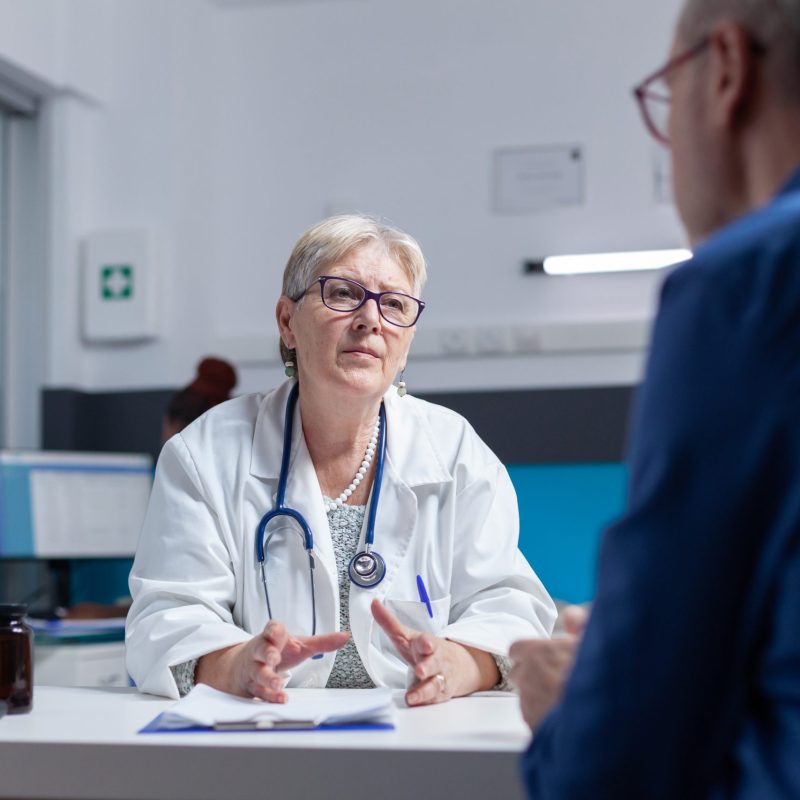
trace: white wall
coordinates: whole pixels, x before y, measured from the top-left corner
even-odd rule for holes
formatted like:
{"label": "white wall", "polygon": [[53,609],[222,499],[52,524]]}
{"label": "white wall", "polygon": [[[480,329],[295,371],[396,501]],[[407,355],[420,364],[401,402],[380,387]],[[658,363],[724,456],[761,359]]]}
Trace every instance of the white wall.
{"label": "white wall", "polygon": [[[73,149],[56,159],[64,186],[58,194],[70,209],[69,232],[62,237],[64,262],[54,279],[63,282],[59,294],[70,301],[52,309],[57,321],[52,330],[50,384],[95,388],[174,385],[190,378],[196,359],[207,347],[208,320],[213,318],[212,295],[206,290],[218,259],[214,258],[216,209],[214,128],[216,123],[215,56],[211,22],[217,8],[202,0],[119,0],[111,5],[110,33],[112,57],[102,67],[110,72],[108,101],[95,108],[70,100],[64,112],[70,117],[60,125]],[[144,229],[152,234],[157,248],[151,263],[159,283],[160,337],[152,343],[106,346],[85,344],[80,336],[79,271],[81,241],[95,231],[129,228]]]}
{"label": "white wall", "polygon": [[0,56],[17,66],[33,77],[50,85],[53,91],[73,90],[98,99],[105,97],[110,73],[107,65],[112,53],[112,44],[108,28],[112,4],[102,0],[0,0]]}
{"label": "white wall", "polygon": [[[219,224],[220,243],[230,262],[217,278],[218,332],[231,335],[271,329],[267,302],[293,241],[308,224],[345,204],[387,215],[419,238],[431,262],[424,327],[553,319],[583,320],[645,316],[661,276],[637,275],[538,280],[521,275],[522,260],[551,253],[675,246],[683,241],[672,207],[655,204],[652,171],[655,147],[642,128],[629,89],[664,57],[678,3],[646,4],[634,0],[588,3],[583,0],[405,0],[353,0],[346,2],[277,4],[269,8],[250,6],[224,14],[221,32],[227,88],[222,105],[227,143],[222,150],[225,199]],[[588,154],[586,205],[532,216],[500,217],[490,212],[491,158],[494,147],[580,142]],[[603,355],[413,363],[408,383],[423,388],[635,381],[641,362],[640,353]]]}
{"label": "white wall", "polygon": [[60,16],[63,4],[57,0],[40,0],[32,3],[15,0],[0,0],[0,51],[3,57],[23,68],[37,77],[55,82],[59,79],[60,25]]}
{"label": "white wall", "polygon": [[[629,91],[632,84],[663,60],[679,2],[643,3],[639,0],[346,0],[225,5],[205,0],[0,0],[0,54],[60,89],[46,104],[51,182],[48,384],[103,388],[175,385],[189,379],[198,357],[213,350],[223,355],[274,347],[273,308],[288,251],[302,230],[329,212],[349,206],[386,215],[418,237],[431,263],[424,325],[428,329],[532,322],[646,319],[660,276],[624,275],[564,279],[523,277],[521,260],[553,253],[677,246],[683,239],[672,208],[655,203],[653,181],[654,146],[644,132]],[[78,291],[79,243],[90,232],[119,227],[147,227],[160,241],[161,337],[150,344],[111,347],[87,346],[80,338]],[[637,380],[642,350],[473,359],[417,359],[406,377],[412,389],[617,383]],[[582,143],[587,155],[586,203],[579,207],[526,216],[500,217],[491,211],[491,157],[498,146]],[[265,363],[243,366],[242,389],[251,390],[276,382],[282,371]]]}

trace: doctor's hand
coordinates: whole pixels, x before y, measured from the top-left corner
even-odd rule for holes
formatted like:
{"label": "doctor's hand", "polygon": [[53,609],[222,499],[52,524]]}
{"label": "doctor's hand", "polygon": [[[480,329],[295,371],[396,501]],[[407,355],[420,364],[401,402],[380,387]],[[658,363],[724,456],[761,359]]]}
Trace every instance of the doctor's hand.
{"label": "doctor's hand", "polygon": [[415,681],[405,695],[408,706],[423,705],[443,702],[455,697],[490,688],[499,681],[499,673],[494,659],[489,653],[409,628],[403,624],[377,600],[373,600],[371,607],[374,618],[392,642],[400,655],[413,669]]}
{"label": "doctor's hand", "polygon": [[350,636],[349,632],[342,632],[311,636],[291,636],[280,621],[271,620],[262,631],[247,642],[207,654],[198,660],[195,675],[196,683],[205,683],[222,691],[241,696],[254,697],[277,703],[285,703],[288,697],[284,689],[286,677],[283,673],[316,654],[338,650],[347,642]]}
{"label": "doctor's hand", "polygon": [[551,639],[523,640],[513,643],[509,654],[513,662],[510,679],[519,692],[522,715],[529,726],[534,730],[546,714],[560,698],[567,679],[570,673],[588,616],[587,610],[579,606],[567,606],[562,613],[564,634]]}

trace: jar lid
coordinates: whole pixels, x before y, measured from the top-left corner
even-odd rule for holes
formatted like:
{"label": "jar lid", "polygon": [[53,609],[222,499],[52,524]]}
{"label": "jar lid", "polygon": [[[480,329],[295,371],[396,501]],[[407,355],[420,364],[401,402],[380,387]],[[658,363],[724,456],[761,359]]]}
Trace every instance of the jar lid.
{"label": "jar lid", "polygon": [[0,603],[0,616],[9,617],[19,617],[24,616],[27,612],[28,608],[26,604],[16,603]]}

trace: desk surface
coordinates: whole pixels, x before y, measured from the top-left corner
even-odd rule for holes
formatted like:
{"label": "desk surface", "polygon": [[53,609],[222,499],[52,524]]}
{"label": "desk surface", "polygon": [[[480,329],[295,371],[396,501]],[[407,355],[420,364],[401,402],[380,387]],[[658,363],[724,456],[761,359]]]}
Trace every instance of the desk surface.
{"label": "desk surface", "polygon": [[521,798],[517,760],[529,737],[515,696],[497,693],[454,700],[444,705],[399,710],[395,731],[190,733],[137,734],[138,730],[173,702],[127,689],[83,689],[35,686],[33,713],[0,719],[0,798],[74,798],[112,800],[204,800],[250,798],[267,796],[289,800],[326,797],[434,800],[506,798]]}

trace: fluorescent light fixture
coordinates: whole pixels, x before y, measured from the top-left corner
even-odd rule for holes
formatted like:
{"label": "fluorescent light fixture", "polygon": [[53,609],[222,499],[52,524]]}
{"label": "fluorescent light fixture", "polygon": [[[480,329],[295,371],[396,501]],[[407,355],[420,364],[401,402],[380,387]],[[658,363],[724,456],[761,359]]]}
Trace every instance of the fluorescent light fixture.
{"label": "fluorescent light fixture", "polygon": [[549,275],[563,275],[659,269],[687,260],[693,255],[688,249],[673,249],[671,250],[657,250],[573,255],[551,256],[544,259],[543,266],[544,272]]}

